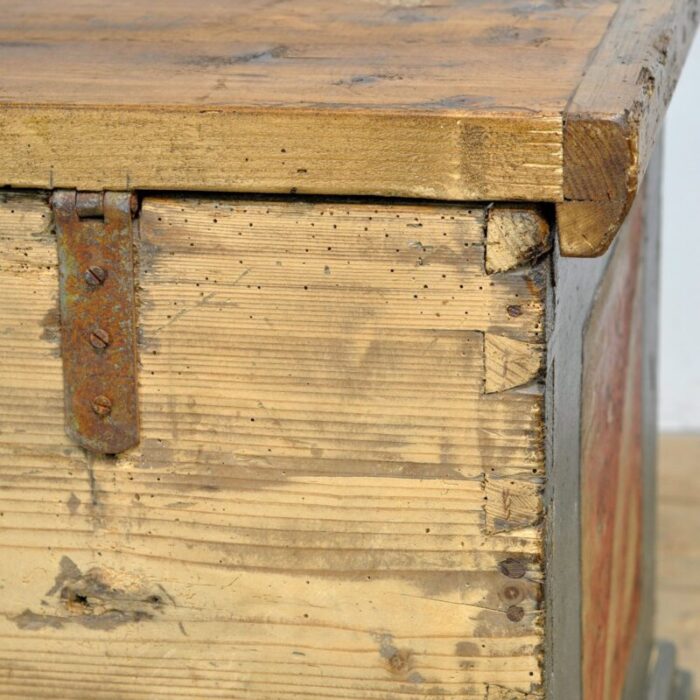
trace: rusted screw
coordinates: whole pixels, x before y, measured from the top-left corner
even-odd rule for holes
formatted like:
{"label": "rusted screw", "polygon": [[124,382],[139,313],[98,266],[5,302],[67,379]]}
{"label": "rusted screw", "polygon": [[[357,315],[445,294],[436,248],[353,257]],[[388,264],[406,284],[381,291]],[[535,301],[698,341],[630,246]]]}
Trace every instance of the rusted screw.
{"label": "rusted screw", "polygon": [[95,265],[88,268],[85,273],[85,280],[89,285],[94,286],[98,286],[104,283],[106,276],[106,271],[100,266]]}
{"label": "rusted screw", "polygon": [[517,579],[525,577],[526,572],[526,568],[522,561],[513,558],[509,558],[499,563],[499,568],[502,574],[511,578]]}
{"label": "rusted screw", "polygon": [[99,416],[103,417],[109,415],[112,408],[112,404],[109,398],[103,395],[99,395],[93,399],[92,406],[93,411]]}
{"label": "rusted screw", "polygon": [[514,317],[518,317],[523,314],[523,310],[521,305],[509,305],[506,309],[509,316]]}
{"label": "rusted screw", "polygon": [[523,618],[525,613],[523,608],[518,606],[512,606],[508,608],[506,615],[508,619],[513,622],[520,622]]}
{"label": "rusted screw", "polygon": [[97,328],[90,333],[90,342],[93,347],[97,349],[102,349],[106,348],[109,344],[110,340],[109,334],[104,330],[100,328]]}

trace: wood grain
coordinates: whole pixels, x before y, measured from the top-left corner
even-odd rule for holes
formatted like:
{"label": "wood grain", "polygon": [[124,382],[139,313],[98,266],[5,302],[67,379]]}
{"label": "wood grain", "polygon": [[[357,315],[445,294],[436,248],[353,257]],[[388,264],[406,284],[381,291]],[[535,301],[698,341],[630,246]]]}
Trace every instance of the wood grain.
{"label": "wood grain", "polygon": [[0,183],[14,187],[138,190],[168,190],[298,194],[374,195],[452,200],[521,199],[555,200],[561,197],[561,115],[535,118],[523,112],[501,120],[485,116],[441,115],[439,111],[383,113],[303,109],[200,108],[168,107],[153,108],[13,105],[0,107]]}
{"label": "wood grain", "polygon": [[699,9],[697,0],[623,0],[567,110],[564,133],[564,202],[557,206],[561,249],[565,255],[588,257],[601,254],[607,249],[628,213],[650,161],[666,110],[671,98],[698,23]]}
{"label": "wood grain", "polygon": [[545,348],[543,344],[532,343],[507,336],[503,336],[488,332],[485,336],[484,354],[485,368],[485,393],[499,392],[530,384],[542,376],[545,362]]}
{"label": "wood grain", "polygon": [[644,502],[644,406],[643,402],[644,296],[643,260],[645,255],[644,202],[638,199],[628,227],[612,255],[588,321],[584,343],[581,430],[581,556],[583,697],[587,700],[620,700],[623,696],[642,608],[643,556]]}
{"label": "wood grain", "polygon": [[490,273],[507,271],[526,264],[540,257],[551,249],[550,225],[543,211],[538,206],[526,205],[516,206],[512,205],[496,205],[489,210],[486,239],[486,270]]}
{"label": "wood grain", "polygon": [[0,56],[6,69],[0,77],[0,183],[12,187],[167,190],[391,196],[452,200],[556,201],[561,247],[565,255],[592,256],[604,252],[623,221],[646,167],[697,23],[697,0],[592,0],[586,3],[458,1],[363,0],[349,7],[326,0],[230,3],[202,0],[195,10],[183,0],[150,3],[148,11],[133,0],[98,6],[70,1],[57,8],[46,0],[16,3],[0,17]]}
{"label": "wood grain", "polygon": [[515,199],[562,200],[562,113],[618,4],[613,0],[563,5],[555,0],[535,3],[443,0],[439,2],[366,0],[350,5],[324,0],[230,3],[203,0],[195,7],[183,0],[142,3],[126,0],[105,4],[32,0],[7,7],[0,17],[0,59],[5,68],[0,79],[0,183],[17,187],[44,187],[231,191],[248,192],[387,195],[458,200]]}
{"label": "wood grain", "polygon": [[[265,699],[488,697],[542,698],[542,530],[537,493],[544,476],[543,399],[537,392],[484,393],[484,334],[491,332],[535,343],[542,341],[546,272],[527,268],[504,275],[486,275],[484,264],[485,209],[478,207],[148,197],[139,219],[142,445],[116,458],[95,458],[74,447],[63,434],[61,367],[57,344],[55,247],[43,199],[4,194],[0,206],[0,282],[6,302],[0,310],[0,545],[3,564],[0,568],[0,697],[96,699],[181,697]],[[501,563],[514,558],[526,565],[524,578],[509,578]]]}

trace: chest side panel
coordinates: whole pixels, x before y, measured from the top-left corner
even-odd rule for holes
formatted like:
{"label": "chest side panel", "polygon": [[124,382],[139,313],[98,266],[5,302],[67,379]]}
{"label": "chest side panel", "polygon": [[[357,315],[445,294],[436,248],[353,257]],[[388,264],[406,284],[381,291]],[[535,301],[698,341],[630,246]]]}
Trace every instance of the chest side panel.
{"label": "chest side panel", "polygon": [[588,321],[583,346],[583,378],[581,432],[582,599],[583,681],[584,697],[605,700],[637,697],[645,680],[651,635],[653,548],[655,436],[655,409],[656,287],[658,184],[655,167],[633,208],[607,266]]}

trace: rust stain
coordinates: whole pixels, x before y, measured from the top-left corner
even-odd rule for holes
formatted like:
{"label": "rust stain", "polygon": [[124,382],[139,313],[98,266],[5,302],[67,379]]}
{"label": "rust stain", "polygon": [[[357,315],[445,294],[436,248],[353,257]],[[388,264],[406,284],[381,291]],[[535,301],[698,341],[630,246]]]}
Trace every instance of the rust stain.
{"label": "rust stain", "polygon": [[56,228],[59,266],[59,292],[66,423],[67,433],[81,446],[99,453],[112,454],[126,450],[138,443],[138,412],[135,346],[135,311],[132,221],[133,203],[131,195],[124,193],[81,193],[61,190],[54,193],[52,203]]}

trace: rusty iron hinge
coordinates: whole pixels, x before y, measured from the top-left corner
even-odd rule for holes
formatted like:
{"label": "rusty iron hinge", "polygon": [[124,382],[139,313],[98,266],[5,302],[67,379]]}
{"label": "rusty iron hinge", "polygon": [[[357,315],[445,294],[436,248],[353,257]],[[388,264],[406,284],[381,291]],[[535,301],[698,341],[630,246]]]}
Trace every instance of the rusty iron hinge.
{"label": "rusty iron hinge", "polygon": [[133,247],[133,220],[138,202],[133,194],[118,192],[77,192],[73,190],[56,190],[51,199],[58,244],[61,347],[63,364],[66,431],[70,437],[83,447],[99,453],[110,454],[121,452],[138,444],[139,428],[136,365],[136,334]]}

